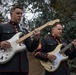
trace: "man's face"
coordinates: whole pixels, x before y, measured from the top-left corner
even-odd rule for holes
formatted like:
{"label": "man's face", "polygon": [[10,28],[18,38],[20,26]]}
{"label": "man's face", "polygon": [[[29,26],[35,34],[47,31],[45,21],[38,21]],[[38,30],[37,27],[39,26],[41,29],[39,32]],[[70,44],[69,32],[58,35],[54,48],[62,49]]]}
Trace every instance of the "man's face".
{"label": "man's face", "polygon": [[13,21],[17,23],[19,23],[21,20],[22,14],[22,10],[18,8],[17,8],[12,12],[10,13],[11,17],[11,21]]}
{"label": "man's face", "polygon": [[53,36],[57,37],[61,37],[62,33],[62,26],[59,24],[57,24],[52,30],[52,32]]}

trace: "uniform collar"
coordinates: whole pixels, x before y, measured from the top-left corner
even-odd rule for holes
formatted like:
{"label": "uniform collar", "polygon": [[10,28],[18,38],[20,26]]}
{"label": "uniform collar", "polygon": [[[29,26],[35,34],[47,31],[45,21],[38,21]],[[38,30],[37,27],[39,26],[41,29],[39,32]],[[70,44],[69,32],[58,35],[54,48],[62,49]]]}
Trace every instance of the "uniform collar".
{"label": "uniform collar", "polygon": [[52,34],[51,37],[55,39],[58,43],[62,43],[62,39],[60,38],[54,37]]}
{"label": "uniform collar", "polygon": [[16,25],[20,24],[13,21],[8,22],[14,26],[18,26]]}
{"label": "uniform collar", "polygon": [[8,22],[13,26],[16,32],[20,31],[19,30],[19,23],[18,23],[12,21]]}

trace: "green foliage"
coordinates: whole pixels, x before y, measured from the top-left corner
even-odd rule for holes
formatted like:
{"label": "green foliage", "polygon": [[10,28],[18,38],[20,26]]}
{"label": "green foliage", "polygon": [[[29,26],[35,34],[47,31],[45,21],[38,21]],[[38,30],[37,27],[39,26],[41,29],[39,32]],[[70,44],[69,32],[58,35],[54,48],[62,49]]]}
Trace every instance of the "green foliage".
{"label": "green foliage", "polygon": [[[24,8],[25,9],[24,12],[28,6],[31,5],[32,5],[32,9],[28,9],[33,13],[42,12],[42,14],[39,14],[38,17],[33,19],[33,18],[29,21],[28,22],[31,30],[33,30],[35,28],[41,27],[40,26],[45,24],[47,22],[58,18],[58,20],[59,18],[64,26],[63,35],[64,38],[68,40],[72,40],[76,38],[76,26],[75,28],[76,24],[76,13],[74,16],[74,14],[76,11],[76,0],[46,0],[50,2],[46,3],[45,0],[18,0],[18,4]],[[50,33],[51,26],[50,26],[48,27],[47,27],[42,30],[41,31],[41,36],[44,37],[46,33],[47,34],[49,31]],[[1,4],[1,0],[0,0],[0,4]],[[1,14],[0,17],[2,16]],[[14,1],[16,0],[12,0]]]}
{"label": "green foliage", "polygon": [[63,30],[64,34],[63,37],[68,40],[72,40],[76,38],[76,26],[75,28],[76,24],[76,21],[70,20],[72,21],[67,21],[69,22],[65,23],[64,32]]}
{"label": "green foliage", "polygon": [[51,3],[52,1],[51,5],[55,10],[59,12],[64,16],[71,17],[72,16],[75,11],[76,13],[76,0],[52,0]]}

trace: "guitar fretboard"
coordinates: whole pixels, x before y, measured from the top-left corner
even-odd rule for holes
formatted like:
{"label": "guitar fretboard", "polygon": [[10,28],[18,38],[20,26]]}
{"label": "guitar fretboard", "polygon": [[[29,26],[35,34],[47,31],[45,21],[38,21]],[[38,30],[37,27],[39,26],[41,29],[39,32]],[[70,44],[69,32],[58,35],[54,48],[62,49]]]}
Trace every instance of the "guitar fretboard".
{"label": "guitar fretboard", "polygon": [[62,49],[61,50],[59,53],[61,54],[65,52],[66,50],[72,46],[72,43],[69,44]]}

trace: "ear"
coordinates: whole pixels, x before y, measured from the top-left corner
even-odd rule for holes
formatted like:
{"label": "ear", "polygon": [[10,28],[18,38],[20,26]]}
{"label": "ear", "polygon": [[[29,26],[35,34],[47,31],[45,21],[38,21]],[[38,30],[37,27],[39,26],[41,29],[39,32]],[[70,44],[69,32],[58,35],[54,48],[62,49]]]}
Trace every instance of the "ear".
{"label": "ear", "polygon": [[52,28],[52,30],[53,32],[54,28]]}

